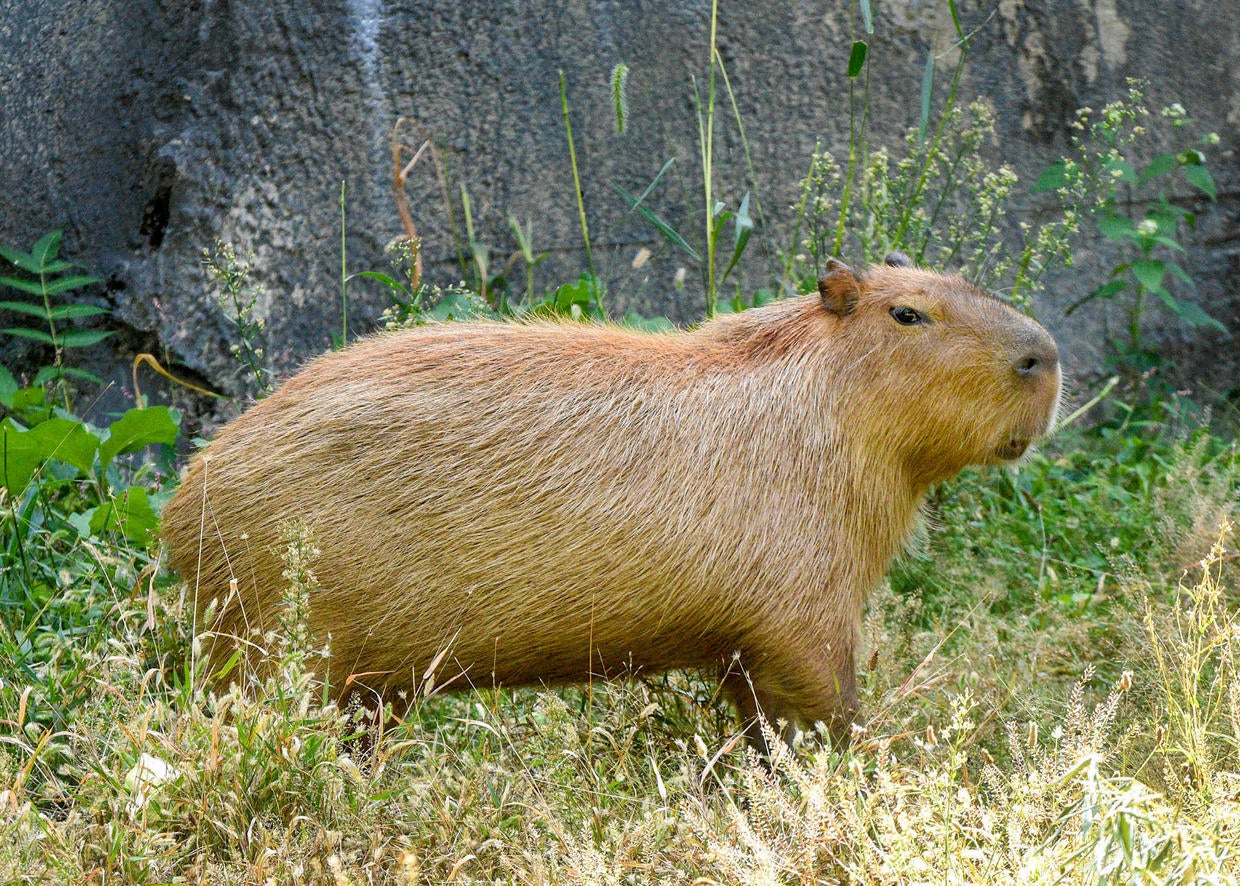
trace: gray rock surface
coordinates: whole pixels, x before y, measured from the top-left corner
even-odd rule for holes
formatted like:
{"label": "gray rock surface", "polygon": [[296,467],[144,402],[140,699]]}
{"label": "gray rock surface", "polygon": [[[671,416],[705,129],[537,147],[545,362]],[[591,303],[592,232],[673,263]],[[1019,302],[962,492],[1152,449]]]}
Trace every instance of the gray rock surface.
{"label": "gray rock surface", "polygon": [[[613,315],[631,308],[690,323],[703,313],[698,271],[631,212],[612,184],[639,194],[670,157],[676,161],[649,200],[653,208],[701,242],[702,197],[694,87],[704,89],[710,5],[706,0],[666,4],[576,0],[490,4],[408,0],[294,3],[0,0],[0,242],[27,246],[52,226],[66,226],[65,252],[105,280],[89,297],[112,306],[123,333],[90,355],[93,365],[118,383],[99,408],[119,408],[132,386],[127,367],[135,352],[151,351],[180,373],[235,395],[245,388],[229,348],[236,339],[202,267],[202,251],[220,240],[252,254],[270,361],[281,372],[325,348],[341,324],[340,187],[345,183],[349,271],[386,268],[384,246],[403,232],[392,196],[390,133],[396,117],[410,116],[441,149],[461,238],[460,189],[468,192],[477,239],[488,246],[492,267],[503,267],[516,248],[509,216],[532,228],[536,249],[550,256],[536,271],[540,292],[577,276],[585,265],[559,100],[558,71],[566,78],[592,242]],[[1200,215],[1185,262],[1197,280],[1200,303],[1240,333],[1240,178],[1235,157],[1240,118],[1234,59],[1240,56],[1240,0],[1189,0],[1169,12],[1143,0],[959,2],[964,24],[977,28],[961,95],[989,99],[998,114],[996,156],[1013,164],[1027,184],[1063,150],[1076,107],[1101,105],[1124,91],[1128,76],[1148,79],[1151,107],[1178,101],[1221,140],[1210,161],[1221,196],[1213,205],[1187,192],[1181,196]],[[715,197],[734,208],[747,190],[758,197],[769,226],[747,251],[742,270],[747,286],[768,282],[776,251],[788,248],[797,187],[815,144],[847,149],[847,61],[857,5],[723,1],[718,43],[743,120],[753,168],[751,179],[726,93],[721,93],[716,144]],[[923,63],[933,48],[950,67],[954,32],[945,1],[893,0],[877,4],[870,58],[870,143],[899,147],[904,130],[917,122]],[[1074,268],[1057,271],[1037,313],[1060,336],[1071,371],[1082,377],[1101,368],[1101,306],[1064,318],[1063,309],[1103,280],[1114,259],[1101,244],[1087,244]],[[1183,328],[1161,314],[1150,331],[1178,359],[1184,379],[1224,392],[1240,381],[1240,346],[1219,334]],[[463,276],[434,164],[424,160],[414,169],[407,189],[431,278],[448,283]],[[370,330],[388,298],[373,281],[355,280],[348,289],[351,333]],[[618,135],[608,97],[609,73],[620,61],[628,65],[629,129]],[[5,340],[0,359],[10,367],[38,356]],[[631,261],[642,246],[656,251],[654,259],[635,271]],[[690,265],[683,291],[672,284],[680,265]],[[1025,218],[1036,221],[1037,200],[1025,200]]]}

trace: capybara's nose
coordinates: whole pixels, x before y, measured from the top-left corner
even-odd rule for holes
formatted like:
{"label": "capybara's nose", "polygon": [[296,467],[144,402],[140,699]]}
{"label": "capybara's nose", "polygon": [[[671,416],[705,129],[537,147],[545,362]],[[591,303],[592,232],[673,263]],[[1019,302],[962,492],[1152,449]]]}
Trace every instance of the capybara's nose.
{"label": "capybara's nose", "polygon": [[1021,377],[1033,381],[1058,373],[1059,361],[1058,348],[1051,336],[1039,327],[1023,337],[1017,350],[1018,355],[1014,363],[1015,372]]}

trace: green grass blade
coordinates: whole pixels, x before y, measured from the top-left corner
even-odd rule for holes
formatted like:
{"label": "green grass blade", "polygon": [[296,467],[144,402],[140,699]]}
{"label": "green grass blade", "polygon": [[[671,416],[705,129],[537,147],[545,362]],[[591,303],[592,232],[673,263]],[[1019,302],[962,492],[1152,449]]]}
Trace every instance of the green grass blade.
{"label": "green grass blade", "polygon": [[630,205],[631,209],[636,211],[639,215],[654,227],[671,243],[684,251],[695,260],[700,260],[700,254],[667,222],[657,214],[641,203],[639,198],[635,198],[618,185],[612,182],[612,186]]}
{"label": "green grass blade", "polygon": [[958,36],[962,40],[966,39],[961,23],[958,12],[956,0],[948,0],[948,4],[953,23]]}
{"label": "green grass blade", "polygon": [[931,99],[933,92],[934,70],[934,54],[931,50],[927,56],[923,77],[920,102],[920,114],[918,128],[918,144],[924,144],[930,116]]}

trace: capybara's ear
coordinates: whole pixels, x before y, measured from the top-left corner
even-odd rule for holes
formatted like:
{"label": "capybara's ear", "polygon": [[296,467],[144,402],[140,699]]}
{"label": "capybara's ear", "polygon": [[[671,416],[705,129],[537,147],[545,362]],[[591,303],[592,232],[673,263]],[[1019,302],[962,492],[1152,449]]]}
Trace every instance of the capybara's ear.
{"label": "capybara's ear", "polygon": [[841,316],[846,316],[852,312],[860,295],[860,282],[852,269],[838,259],[828,258],[826,262],[826,272],[818,279],[818,289],[821,296],[824,309]]}
{"label": "capybara's ear", "polygon": [[897,251],[892,251],[887,254],[884,259],[884,263],[889,266],[895,267],[910,268],[914,267],[914,263],[908,256],[901,252]]}

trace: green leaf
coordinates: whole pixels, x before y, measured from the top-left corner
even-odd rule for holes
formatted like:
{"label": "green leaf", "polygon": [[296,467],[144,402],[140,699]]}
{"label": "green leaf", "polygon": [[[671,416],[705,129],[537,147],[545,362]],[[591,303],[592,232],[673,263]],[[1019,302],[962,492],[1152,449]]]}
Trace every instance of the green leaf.
{"label": "green leaf", "polygon": [[1143,183],[1172,171],[1180,165],[1176,157],[1171,154],[1162,154],[1155,157],[1139,174],[1138,181]]}
{"label": "green leaf", "polygon": [[1204,193],[1213,201],[1217,198],[1216,186],[1207,168],[1203,165],[1184,166],[1185,176],[1189,183]]}
{"label": "green leaf", "polygon": [[40,265],[34,257],[18,250],[0,244],[0,257],[2,257],[10,263],[32,274],[38,274],[42,269]]}
{"label": "green leaf", "polygon": [[56,260],[34,272],[46,275],[52,275],[59,274],[80,266],[70,262],[62,260]]}
{"label": "green leaf", "polygon": [[16,337],[34,340],[46,344],[54,346],[56,342],[49,334],[39,330],[29,329],[22,327],[11,327],[0,330],[1,333]]}
{"label": "green leaf", "polygon": [[60,334],[59,339],[60,345],[64,347],[84,347],[95,344],[113,335],[115,331],[107,330],[72,330]]}
{"label": "green leaf", "polygon": [[403,293],[407,294],[407,287],[395,279],[388,275],[381,272],[369,271],[363,271],[350,276],[349,280],[358,277],[376,280],[391,289]]}
{"label": "green leaf", "polygon": [[1128,282],[1123,279],[1114,279],[1100,286],[1068,307],[1065,311],[1065,315],[1070,315],[1077,309],[1091,301],[1098,299],[1106,300],[1112,298],[1128,286]]}
{"label": "green leaf", "polygon": [[13,410],[18,411],[25,411],[32,408],[45,406],[47,398],[45,389],[38,386],[28,386],[17,391],[13,398]]}
{"label": "green leaf", "polygon": [[49,296],[58,295],[70,290],[79,288],[100,282],[98,278],[85,275],[73,275],[75,276],[62,277],[49,280],[43,292]]}
{"label": "green leaf", "polygon": [[1115,159],[1107,162],[1103,166],[1104,171],[1109,175],[1115,171],[1119,171],[1119,179],[1128,183],[1133,184],[1137,184],[1137,176],[1135,170],[1132,165],[1122,160]]}
{"label": "green leaf", "polygon": [[855,79],[862,71],[866,62],[868,51],[868,45],[863,41],[858,40],[852,43],[847,70],[849,79]]}
{"label": "green leaf", "polygon": [[867,34],[874,34],[873,21],[871,8],[869,0],[859,0],[859,3],[863,21],[864,28]]}
{"label": "green leaf", "polygon": [[26,302],[4,301],[0,301],[0,308],[11,311],[37,317],[46,321],[48,318],[48,314],[44,306]]}
{"label": "green leaf", "polygon": [[50,232],[38,241],[31,249],[31,255],[39,265],[41,271],[45,272],[48,265],[55,259],[60,247],[63,231],[58,229]]}
{"label": "green leaf", "polygon": [[89,525],[92,534],[120,531],[127,539],[139,543],[150,543],[158,526],[158,520],[152,507],[146,490],[140,487],[131,487],[111,502],[93,509]]}
{"label": "green leaf", "polygon": [[934,54],[931,50],[927,55],[923,76],[920,104],[920,113],[918,129],[918,144],[924,143],[929,121],[931,100],[933,91],[934,69]]}
{"label": "green leaf", "polygon": [[109,309],[104,307],[86,304],[64,304],[53,307],[50,313],[51,319],[56,320],[89,317],[110,313]]}
{"label": "green leaf", "polygon": [[618,185],[613,183],[613,188],[630,203],[631,209],[636,210],[640,216],[657,229],[666,240],[684,251],[696,260],[700,260],[700,256],[671,225]]}
{"label": "green leaf", "polygon": [[1178,301],[1179,310],[1177,312],[1180,317],[1192,326],[1199,327],[1210,327],[1220,332],[1226,333],[1228,331],[1225,325],[1213,317],[1209,315],[1196,304],[1189,301]]}
{"label": "green leaf", "polygon": [[1156,291],[1161,288],[1162,281],[1166,273],[1166,266],[1163,261],[1151,259],[1140,259],[1132,263],[1131,268],[1135,277],[1144,288],[1151,291]]}
{"label": "green leaf", "polygon": [[1116,242],[1123,242],[1135,238],[1135,223],[1129,218],[1112,211],[1106,210],[1099,215],[1097,222],[1100,233],[1107,239]]}
{"label": "green leaf", "polygon": [[52,366],[42,367],[32,382],[36,385],[41,385],[49,381],[62,377],[74,377],[95,384],[102,384],[102,379],[93,373],[73,367],[63,366],[58,367]]}
{"label": "green leaf", "polygon": [[625,326],[649,332],[675,332],[675,327],[667,318],[660,316],[647,318],[633,311],[628,311],[622,321]]}
{"label": "green leaf", "polygon": [[9,409],[13,408],[14,396],[20,388],[16,380],[6,367],[0,366],[0,404]]}
{"label": "green leaf", "polygon": [[36,281],[32,281],[19,278],[0,276],[0,286],[6,286],[30,294],[41,297],[44,293],[43,287]]}
{"label": "green leaf", "polygon": [[1062,159],[1050,165],[1043,170],[1032,190],[1033,194],[1056,190],[1067,185],[1066,162]]}
{"label": "green leaf", "polygon": [[746,192],[735,215],[734,250],[729,263],[720,279],[725,280],[733,270],[745,249],[746,245],[754,227],[754,223],[749,212],[749,192]]}
{"label": "green leaf", "polygon": [[1173,262],[1166,262],[1166,268],[1170,273],[1182,282],[1190,287],[1194,285],[1192,278],[1177,264]]}
{"label": "green leaf", "polygon": [[173,418],[168,407],[160,406],[141,409],[131,409],[110,426],[107,438],[102,442],[99,451],[101,465],[105,470],[117,455],[136,451],[152,444],[175,444],[179,430],[178,423]]}
{"label": "green leaf", "polygon": [[0,475],[11,496],[18,496],[26,487],[41,464],[52,458],[76,468],[83,473],[89,472],[100,440],[81,423],[62,418],[52,418],[26,430],[9,421],[0,426]]}

